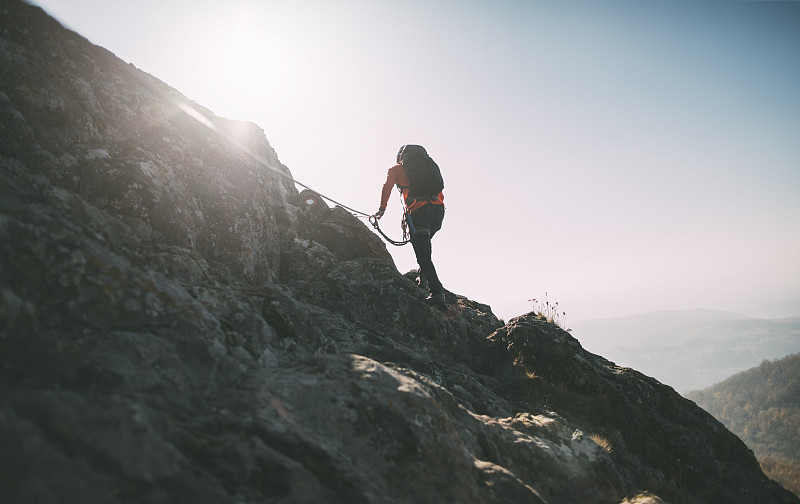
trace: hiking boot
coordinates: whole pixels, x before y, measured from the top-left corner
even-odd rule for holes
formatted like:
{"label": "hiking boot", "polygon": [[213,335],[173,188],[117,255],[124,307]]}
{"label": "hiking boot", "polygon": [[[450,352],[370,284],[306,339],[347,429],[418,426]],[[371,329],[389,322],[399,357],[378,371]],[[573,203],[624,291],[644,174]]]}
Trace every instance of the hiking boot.
{"label": "hiking boot", "polygon": [[433,305],[445,305],[445,295],[443,290],[436,293],[432,293],[424,300],[426,304]]}
{"label": "hiking boot", "polygon": [[415,282],[418,287],[426,291],[429,290],[428,282],[426,277],[421,274],[416,277]]}

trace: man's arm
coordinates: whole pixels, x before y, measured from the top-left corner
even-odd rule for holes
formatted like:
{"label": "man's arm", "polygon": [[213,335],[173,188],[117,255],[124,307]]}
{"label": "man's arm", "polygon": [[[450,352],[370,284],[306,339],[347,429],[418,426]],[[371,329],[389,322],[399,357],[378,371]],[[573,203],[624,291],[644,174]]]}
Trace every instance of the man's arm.
{"label": "man's arm", "polygon": [[388,170],[386,180],[382,188],[380,204],[378,213],[376,213],[376,217],[380,218],[383,214],[388,204],[389,199],[393,188],[397,181],[397,174],[394,166]]}

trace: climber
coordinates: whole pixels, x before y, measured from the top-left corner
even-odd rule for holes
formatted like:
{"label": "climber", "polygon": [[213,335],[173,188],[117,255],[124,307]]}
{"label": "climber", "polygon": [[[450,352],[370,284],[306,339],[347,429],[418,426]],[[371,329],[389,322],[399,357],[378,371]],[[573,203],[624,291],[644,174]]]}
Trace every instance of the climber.
{"label": "climber", "polygon": [[383,216],[394,184],[400,189],[404,200],[411,234],[410,238],[420,270],[418,284],[422,286],[427,282],[430,293],[424,301],[430,305],[445,305],[445,295],[443,287],[438,277],[431,257],[432,253],[431,239],[442,226],[445,211],[443,190],[444,184],[438,166],[422,147],[417,145],[404,145],[399,151],[396,158],[397,164],[389,169],[382,190],[379,210],[374,216],[377,220]]}

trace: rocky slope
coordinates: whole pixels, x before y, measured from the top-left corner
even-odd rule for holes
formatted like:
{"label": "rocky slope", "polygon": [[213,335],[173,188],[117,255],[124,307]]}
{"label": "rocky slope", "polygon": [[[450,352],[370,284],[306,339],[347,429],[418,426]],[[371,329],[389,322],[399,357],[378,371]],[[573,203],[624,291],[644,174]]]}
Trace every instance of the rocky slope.
{"label": "rocky slope", "polygon": [[529,314],[502,325],[487,306],[450,293],[446,311],[428,307],[409,276],[398,273],[384,245],[363,223],[342,209],[307,203],[257,126],[219,118],[166,85],[62,27],[37,8],[15,1],[0,1],[0,349],[0,492],[3,502],[160,503],[474,502],[587,503],[654,502],[691,503],[795,503],[797,499],[764,476],[749,449],[708,414],[659,382],[585,351],[570,334]]}

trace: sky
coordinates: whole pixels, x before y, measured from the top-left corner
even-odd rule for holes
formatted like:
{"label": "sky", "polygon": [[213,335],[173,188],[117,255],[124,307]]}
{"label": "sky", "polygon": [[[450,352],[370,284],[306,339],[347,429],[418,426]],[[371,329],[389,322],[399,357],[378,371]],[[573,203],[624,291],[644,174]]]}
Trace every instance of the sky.
{"label": "sky", "polygon": [[[758,316],[800,315],[800,1],[442,0],[167,0],[39,0],[35,2],[68,27],[170,85],[219,116],[257,123],[295,179],[350,207],[369,213],[377,212],[381,186],[401,144],[422,144],[440,166],[445,180],[446,214],[443,228],[433,239],[433,260],[446,289],[489,305],[505,321],[532,310],[531,298],[558,301],[565,322],[616,317],[657,310],[717,309]],[[380,226],[399,240],[401,207],[396,191]],[[388,246],[401,273],[416,267],[412,246]]]}

